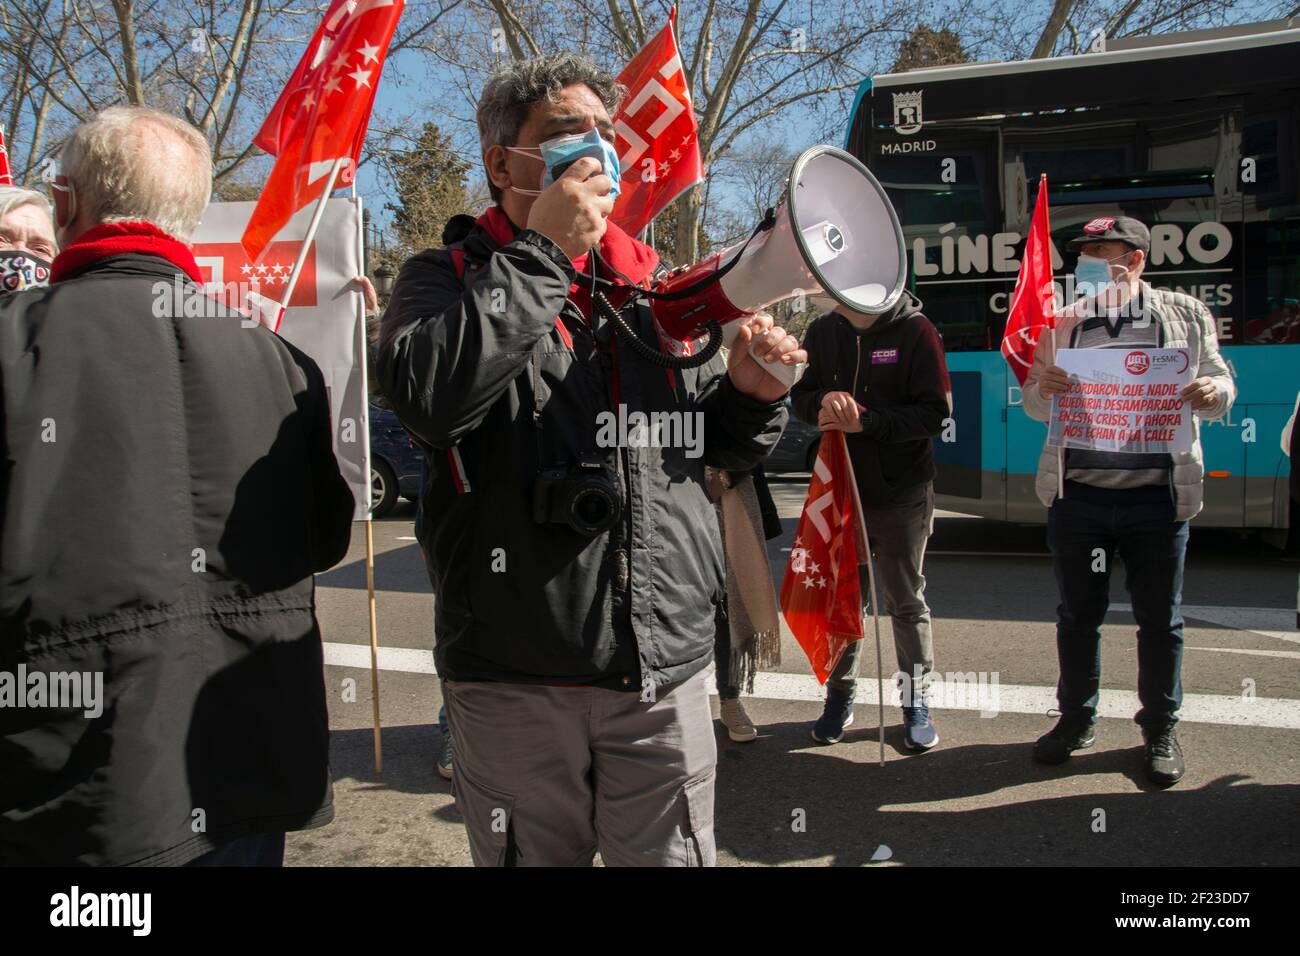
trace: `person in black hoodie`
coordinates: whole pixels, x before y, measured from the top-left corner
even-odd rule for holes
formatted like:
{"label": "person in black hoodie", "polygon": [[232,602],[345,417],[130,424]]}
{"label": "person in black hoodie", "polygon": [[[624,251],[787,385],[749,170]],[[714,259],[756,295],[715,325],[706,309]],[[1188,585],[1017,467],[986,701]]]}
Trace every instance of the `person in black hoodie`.
{"label": "person in black hoodie", "polygon": [[[843,307],[812,322],[802,342],[808,355],[808,370],[791,392],[795,414],[825,431],[844,430],[886,611],[892,619],[903,706],[905,744],[911,749],[924,752],[939,742],[928,709],[926,690],[933,667],[931,616],[924,595],[923,559],[934,516],[932,438],[940,433],[951,408],[950,383],[940,334],[922,313],[922,303],[905,291],[894,307],[880,315],[853,312]],[[815,742],[837,743],[852,720],[855,678],[861,641],[847,648],[828,679],[825,710],[811,731]]]}

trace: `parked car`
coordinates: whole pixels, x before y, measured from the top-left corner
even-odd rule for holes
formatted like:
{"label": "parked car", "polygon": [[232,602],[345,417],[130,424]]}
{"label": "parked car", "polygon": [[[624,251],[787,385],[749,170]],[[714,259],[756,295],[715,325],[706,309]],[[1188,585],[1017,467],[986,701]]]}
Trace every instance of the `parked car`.
{"label": "parked car", "polygon": [[393,412],[371,401],[369,412],[369,427],[371,456],[372,518],[381,518],[391,512],[400,497],[416,502],[420,493],[423,453],[414,443]]}
{"label": "parked car", "polygon": [[789,396],[785,400],[790,413],[786,427],[778,444],[764,462],[765,472],[769,475],[785,472],[811,472],[816,456],[821,433],[818,428],[809,425],[795,417]]}

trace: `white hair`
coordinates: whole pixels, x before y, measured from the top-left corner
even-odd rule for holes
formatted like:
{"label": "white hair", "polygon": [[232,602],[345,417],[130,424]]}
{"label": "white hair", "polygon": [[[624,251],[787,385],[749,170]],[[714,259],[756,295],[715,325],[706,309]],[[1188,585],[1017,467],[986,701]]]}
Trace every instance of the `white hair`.
{"label": "white hair", "polygon": [[211,196],[212,168],[210,149],[203,134],[181,119],[148,107],[116,106],[104,110],[76,129],[64,144],[60,157],[61,170],[74,187],[78,211],[95,224],[139,220],[148,221],[178,239],[189,241]]}
{"label": "white hair", "polygon": [[53,217],[51,203],[41,192],[14,186],[0,186],[0,221],[16,209],[29,205],[37,207],[51,222],[51,231],[53,231]]}

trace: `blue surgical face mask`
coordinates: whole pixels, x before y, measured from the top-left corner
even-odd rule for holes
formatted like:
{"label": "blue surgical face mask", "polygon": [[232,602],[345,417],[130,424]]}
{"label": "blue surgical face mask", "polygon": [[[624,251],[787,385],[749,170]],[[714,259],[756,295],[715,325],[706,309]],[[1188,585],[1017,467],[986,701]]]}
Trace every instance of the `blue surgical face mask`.
{"label": "blue surgical face mask", "polygon": [[1115,284],[1111,269],[1111,263],[1120,259],[1128,258],[1126,253],[1112,260],[1086,255],[1079,256],[1074,273],[1075,289],[1090,297],[1099,296]]}
{"label": "blue surgical face mask", "polygon": [[620,191],[621,172],[615,146],[601,135],[598,129],[594,128],[582,134],[566,134],[543,142],[536,148],[506,147],[511,151],[543,161],[544,166],[539,189],[533,190],[510,186],[512,190],[520,194],[535,196],[551,184],[576,160],[584,156],[590,156],[599,160],[602,165],[602,172],[610,177],[614,184],[609,194],[616,198]]}

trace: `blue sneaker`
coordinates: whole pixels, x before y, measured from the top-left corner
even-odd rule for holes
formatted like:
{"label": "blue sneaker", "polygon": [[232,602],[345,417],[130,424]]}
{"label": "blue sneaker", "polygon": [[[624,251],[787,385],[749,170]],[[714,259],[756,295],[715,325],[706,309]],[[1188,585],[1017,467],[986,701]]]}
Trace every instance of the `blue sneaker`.
{"label": "blue sneaker", "polygon": [[822,716],[814,723],[811,733],[812,739],[819,744],[836,744],[842,739],[845,729],[853,723],[853,701],[843,695],[832,691],[828,692]]}
{"label": "blue sneaker", "polygon": [[909,750],[923,751],[932,748],[939,742],[937,731],[930,717],[928,707],[924,703],[916,706],[903,708],[904,724],[904,742]]}

